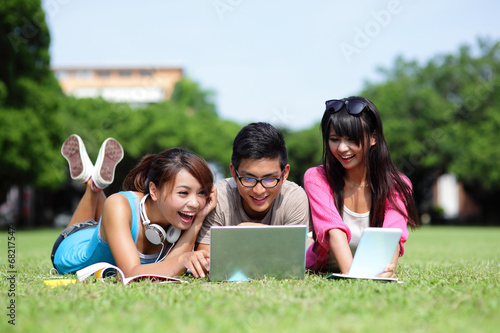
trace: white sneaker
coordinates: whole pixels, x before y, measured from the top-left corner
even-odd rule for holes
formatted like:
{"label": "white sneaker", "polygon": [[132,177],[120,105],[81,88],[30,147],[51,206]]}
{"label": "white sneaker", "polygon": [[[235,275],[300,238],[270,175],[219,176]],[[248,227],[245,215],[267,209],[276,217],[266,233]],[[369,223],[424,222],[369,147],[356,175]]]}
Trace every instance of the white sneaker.
{"label": "white sneaker", "polygon": [[77,135],[73,134],[66,139],[62,146],[61,151],[62,154],[69,163],[70,176],[74,180],[81,183],[86,183],[93,173],[94,167],[88,155],[84,144],[81,138]]}
{"label": "white sneaker", "polygon": [[92,180],[94,184],[97,188],[102,190],[108,186],[113,182],[116,165],[121,161],[124,155],[123,149],[119,142],[112,138],[107,138],[103,143],[100,148],[97,160],[95,164],[94,171],[92,176]]}

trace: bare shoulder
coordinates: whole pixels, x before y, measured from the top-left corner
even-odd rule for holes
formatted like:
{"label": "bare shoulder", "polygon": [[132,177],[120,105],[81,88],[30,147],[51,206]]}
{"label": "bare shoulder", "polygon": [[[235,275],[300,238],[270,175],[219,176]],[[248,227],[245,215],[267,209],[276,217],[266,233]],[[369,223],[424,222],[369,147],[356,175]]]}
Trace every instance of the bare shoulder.
{"label": "bare shoulder", "polygon": [[124,194],[116,193],[105,199],[102,215],[102,226],[101,233],[104,238],[107,239],[110,232],[113,232],[129,230],[132,224],[132,214],[128,200]]}
{"label": "bare shoulder", "polygon": [[103,217],[116,219],[122,219],[131,220],[132,215],[129,202],[127,198],[124,194],[120,193],[115,193],[110,196],[105,200],[103,210]]}
{"label": "bare shoulder", "polygon": [[104,205],[105,207],[108,206],[119,208],[120,208],[125,205],[128,205],[128,200],[124,194],[120,193],[115,193],[106,198]]}

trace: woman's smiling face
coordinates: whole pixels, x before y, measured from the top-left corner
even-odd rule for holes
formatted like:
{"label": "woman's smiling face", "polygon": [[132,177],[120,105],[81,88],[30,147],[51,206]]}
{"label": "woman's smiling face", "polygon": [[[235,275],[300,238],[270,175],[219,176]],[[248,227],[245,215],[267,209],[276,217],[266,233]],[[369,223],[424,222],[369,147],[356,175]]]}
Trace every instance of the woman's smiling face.
{"label": "woman's smiling face", "polygon": [[[366,168],[365,159],[365,149],[361,143],[356,143],[356,141],[348,137],[342,136],[338,136],[332,126],[331,128],[328,141],[330,151],[335,158],[339,161],[346,170],[352,170],[356,168]],[[373,136],[370,140],[370,144],[373,145],[375,144],[375,140]]]}
{"label": "woman's smiling face", "polygon": [[201,184],[186,170],[182,169],[177,174],[173,186],[166,186],[159,192],[158,201],[158,208],[162,216],[168,223],[181,230],[187,230],[191,225],[194,220],[196,214],[205,206],[208,195]]}

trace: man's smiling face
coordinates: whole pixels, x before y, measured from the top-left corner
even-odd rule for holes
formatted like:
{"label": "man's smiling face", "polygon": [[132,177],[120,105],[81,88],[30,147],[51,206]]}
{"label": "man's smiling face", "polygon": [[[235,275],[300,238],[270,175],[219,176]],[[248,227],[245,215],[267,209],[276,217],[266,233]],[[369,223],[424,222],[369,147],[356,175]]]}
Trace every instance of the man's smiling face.
{"label": "man's smiling face", "polygon": [[271,159],[267,158],[259,159],[248,159],[246,158],[241,160],[238,170],[239,177],[250,177],[259,179],[268,178],[281,178],[277,185],[272,188],[263,187],[261,183],[257,183],[254,187],[247,187],[243,186],[236,175],[236,171],[231,163],[230,167],[231,173],[237,184],[239,192],[242,198],[243,207],[248,216],[253,219],[258,220],[263,218],[271,208],[274,201],[280,192],[283,182],[287,179],[289,172],[289,165],[285,166],[284,170],[281,170],[279,158]]}

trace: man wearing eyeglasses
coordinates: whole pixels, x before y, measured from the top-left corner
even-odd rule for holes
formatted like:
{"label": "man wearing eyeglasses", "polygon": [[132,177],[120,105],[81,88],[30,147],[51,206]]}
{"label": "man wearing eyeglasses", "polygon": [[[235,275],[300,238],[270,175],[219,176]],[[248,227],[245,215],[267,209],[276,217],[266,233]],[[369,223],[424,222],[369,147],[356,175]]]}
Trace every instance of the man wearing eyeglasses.
{"label": "man wearing eyeglasses", "polygon": [[242,128],[233,142],[233,150],[230,168],[232,177],[221,180],[216,183],[218,198],[217,206],[206,218],[198,236],[199,249],[209,250],[210,236],[210,226],[257,225],[305,225],[310,226],[310,216],[308,198],[303,188],[292,182],[287,180],[290,168],[286,146],[282,133],[268,123],[252,123]]}

